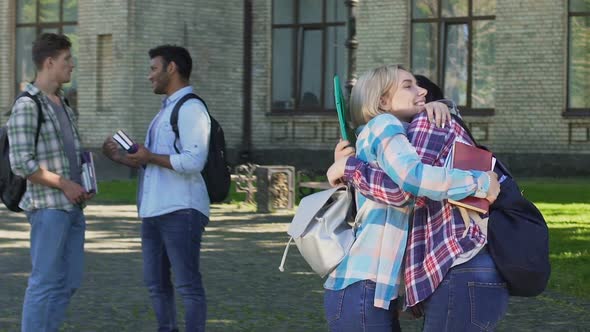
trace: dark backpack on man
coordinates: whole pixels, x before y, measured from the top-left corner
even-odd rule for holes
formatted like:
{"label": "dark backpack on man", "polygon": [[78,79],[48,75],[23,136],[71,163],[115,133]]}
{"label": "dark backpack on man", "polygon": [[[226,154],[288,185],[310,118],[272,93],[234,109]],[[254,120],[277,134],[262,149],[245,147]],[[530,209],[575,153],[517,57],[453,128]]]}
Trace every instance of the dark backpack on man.
{"label": "dark backpack on man", "polygon": [[211,120],[211,127],[208,154],[206,163],[201,173],[205,181],[208,194],[211,202],[215,203],[224,201],[228,195],[231,182],[231,177],[229,168],[225,158],[226,151],[224,133],[220,125],[211,115],[204,100],[195,94],[191,93],[184,96],[177,102],[170,116],[170,123],[175,134],[175,138],[174,147],[177,153],[181,153],[175,144],[179,138],[178,118],[178,114],[181,107],[188,99],[198,99],[204,104]]}
{"label": "dark backpack on man", "polygon": [[[497,158],[495,170],[499,178],[506,176],[505,180],[501,184],[501,191],[494,203],[490,207],[488,225],[488,249],[500,273],[507,283],[510,295],[530,297],[539,295],[544,291],[547,285],[551,270],[549,259],[549,233],[547,225],[541,213],[534,204],[526,199],[510,173],[501,161]],[[456,121],[463,127],[474,142],[473,137],[466,126],[460,118],[453,116]],[[480,148],[488,150],[485,146],[476,145]]]}
{"label": "dark backpack on man", "polygon": [[[16,212],[22,211],[18,206],[26,190],[27,184],[27,180],[13,173],[11,167],[9,156],[9,144],[7,131],[7,127],[5,124],[0,130],[0,198],[6,207],[10,210]],[[29,97],[34,101],[37,107],[38,117],[35,141],[35,148],[37,145],[41,126],[44,121],[44,118],[41,109],[41,104],[37,96],[33,96],[27,92],[24,92],[15,99],[17,100],[22,97]]]}

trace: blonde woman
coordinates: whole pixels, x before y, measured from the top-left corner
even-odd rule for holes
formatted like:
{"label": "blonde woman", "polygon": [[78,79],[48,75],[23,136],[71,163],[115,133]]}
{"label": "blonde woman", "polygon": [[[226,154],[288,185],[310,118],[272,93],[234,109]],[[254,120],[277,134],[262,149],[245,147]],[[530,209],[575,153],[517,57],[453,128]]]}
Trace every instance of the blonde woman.
{"label": "blonde woman", "polygon": [[[459,199],[472,195],[493,201],[499,192],[499,185],[493,172],[451,170],[422,164],[419,156],[407,139],[404,125],[425,106],[426,90],[417,86],[415,78],[408,72],[397,66],[382,66],[366,72],[358,80],[352,91],[350,102],[351,115],[358,132],[356,148],[357,158],[379,167],[406,192],[418,196],[424,196],[434,200]],[[403,259],[408,231],[409,218],[413,202],[405,197],[400,197],[399,206],[385,205],[369,200],[364,195],[356,195],[358,211],[365,210],[361,219],[362,223],[357,232],[357,238],[348,255],[329,276],[325,284],[324,306],[326,317],[331,331],[400,331],[399,322],[397,318],[397,298],[399,293]]]}

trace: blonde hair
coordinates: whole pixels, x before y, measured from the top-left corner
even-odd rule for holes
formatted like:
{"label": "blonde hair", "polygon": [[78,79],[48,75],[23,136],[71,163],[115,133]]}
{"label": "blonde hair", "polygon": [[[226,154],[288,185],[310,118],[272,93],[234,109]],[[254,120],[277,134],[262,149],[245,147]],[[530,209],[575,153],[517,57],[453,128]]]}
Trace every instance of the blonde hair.
{"label": "blonde hair", "polygon": [[385,113],[379,106],[381,97],[387,94],[392,87],[397,87],[399,69],[404,70],[400,65],[384,65],[368,71],[361,75],[355,84],[351,92],[350,101],[350,109],[351,119],[355,128],[365,124],[377,115]]}

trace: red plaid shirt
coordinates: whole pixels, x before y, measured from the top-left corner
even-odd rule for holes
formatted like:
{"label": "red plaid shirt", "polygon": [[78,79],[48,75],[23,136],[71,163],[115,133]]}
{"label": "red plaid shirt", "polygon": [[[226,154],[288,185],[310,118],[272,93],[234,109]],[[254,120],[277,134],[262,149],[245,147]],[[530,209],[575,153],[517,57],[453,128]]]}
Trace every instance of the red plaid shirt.
{"label": "red plaid shirt", "polygon": [[[458,255],[485,244],[485,236],[472,220],[466,233],[465,224],[458,209],[444,201],[435,201],[418,196],[415,200],[414,216],[406,250],[404,275],[405,279],[406,303],[410,307],[428,298],[438,286],[452,265]],[[463,128],[453,120],[450,126],[443,128],[438,128],[430,123],[424,113],[414,118],[407,131],[408,138],[425,164],[443,166],[456,138],[460,137],[467,142],[473,143]],[[352,184],[361,194],[375,201],[391,205],[406,204],[412,196],[404,192],[381,170],[354,158],[349,158],[345,172],[345,180]]]}

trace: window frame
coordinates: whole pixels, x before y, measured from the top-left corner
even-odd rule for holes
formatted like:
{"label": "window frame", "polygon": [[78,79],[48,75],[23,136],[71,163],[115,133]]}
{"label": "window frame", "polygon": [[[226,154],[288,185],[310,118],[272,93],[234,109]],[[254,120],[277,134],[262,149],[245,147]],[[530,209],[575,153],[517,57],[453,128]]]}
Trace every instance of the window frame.
{"label": "window frame", "polygon": [[435,48],[436,50],[436,80],[432,80],[444,91],[444,75],[446,68],[446,53],[447,45],[441,40],[446,37],[446,32],[449,25],[454,25],[465,24],[468,28],[468,40],[467,44],[468,48],[467,71],[466,105],[459,105],[463,114],[470,116],[492,116],[495,112],[495,108],[490,107],[486,108],[472,108],[473,61],[473,21],[496,20],[496,15],[474,15],[473,10],[473,0],[466,0],[468,8],[467,16],[447,17],[442,16],[442,0],[437,0],[436,17],[424,18],[414,18],[414,0],[409,0],[410,14],[410,46],[409,51],[410,67],[413,71],[413,56],[412,51],[414,46],[413,25],[416,23],[435,23],[437,26],[437,35]]}
{"label": "window frame", "polygon": [[[271,101],[270,113],[273,115],[288,115],[313,114],[326,115],[331,111],[335,112],[336,108],[325,108],[325,98],[327,91],[325,74],[327,58],[327,36],[328,28],[333,27],[346,27],[346,20],[341,21],[327,22],[327,0],[322,0],[322,22],[312,23],[299,23],[299,6],[300,0],[292,0],[293,20],[294,23],[274,24],[274,1],[271,1],[271,41],[273,41],[274,37],[275,29],[288,28],[293,30],[293,34],[291,42],[293,50],[293,64],[292,73],[294,80],[292,88],[292,94],[295,98],[292,109],[281,109],[273,107],[274,91],[274,78],[271,69],[271,80],[270,89],[271,93],[270,97]],[[304,45],[298,40],[303,39],[304,32],[307,30],[321,30],[322,34],[322,44],[321,51],[322,55],[321,64],[321,89],[319,98],[321,106],[313,108],[298,108],[301,101],[300,94],[302,74],[303,69],[301,51]],[[271,42],[271,65],[272,67],[273,46]]]}
{"label": "window frame", "polygon": [[[18,23],[17,10],[20,0],[14,0],[15,20],[15,44],[17,33],[19,28],[35,28],[35,38],[38,37],[43,29],[57,29],[59,34],[63,34],[64,26],[77,26],[79,21],[63,21],[64,11],[64,0],[59,0],[59,21],[55,22],[40,22],[40,0],[35,0],[36,5],[35,18],[35,22],[25,23]],[[19,82],[16,81],[18,66],[18,60],[16,57],[16,47],[14,50],[14,60],[13,67],[14,65],[13,79],[15,95],[19,93]]]}
{"label": "window frame", "polygon": [[590,10],[586,12],[576,12],[570,11],[570,4],[571,0],[568,0],[565,2],[567,14],[566,29],[566,59],[565,76],[565,109],[562,114],[565,117],[590,117],[590,107],[582,108],[576,108],[570,107],[570,94],[571,90],[569,81],[570,77],[570,64],[571,44],[570,39],[571,29],[570,31],[571,21],[572,17],[590,17]]}

